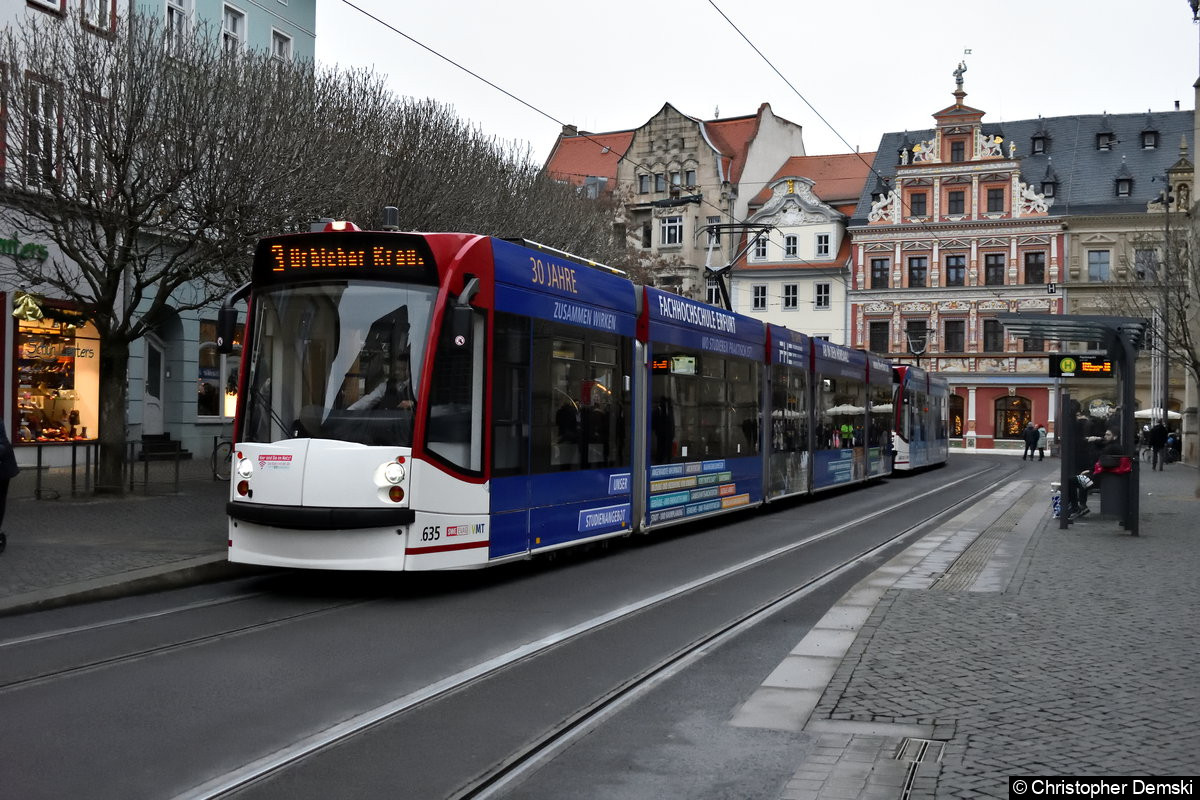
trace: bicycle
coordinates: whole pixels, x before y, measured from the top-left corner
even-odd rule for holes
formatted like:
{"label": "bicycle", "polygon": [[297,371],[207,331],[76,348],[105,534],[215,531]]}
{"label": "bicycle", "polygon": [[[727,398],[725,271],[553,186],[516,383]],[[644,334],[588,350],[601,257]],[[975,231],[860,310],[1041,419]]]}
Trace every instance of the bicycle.
{"label": "bicycle", "polygon": [[219,440],[215,442],[211,457],[211,467],[214,480],[225,481],[230,480],[233,449],[233,443],[228,440]]}

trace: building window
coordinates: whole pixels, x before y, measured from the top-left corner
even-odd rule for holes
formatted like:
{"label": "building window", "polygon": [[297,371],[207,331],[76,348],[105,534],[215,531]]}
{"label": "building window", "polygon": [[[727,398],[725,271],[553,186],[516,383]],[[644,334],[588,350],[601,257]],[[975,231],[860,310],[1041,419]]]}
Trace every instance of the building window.
{"label": "building window", "polygon": [[989,188],[987,191],[987,211],[990,213],[1002,213],[1005,209],[1005,193],[1003,189],[999,188]]}
{"label": "building window", "polygon": [[830,257],[830,234],[826,233],[821,233],[816,235],[816,257]]}
{"label": "building window", "polygon": [[831,308],[831,284],[825,282],[815,283],[815,309],[827,309]]}
{"label": "building window", "polygon": [[655,173],[654,177],[655,183],[655,192],[662,192],[666,191],[666,181],[663,173]]}
{"label": "building window", "polygon": [[926,283],[928,268],[928,261],[927,257],[910,257],[908,260],[908,275],[909,279],[908,284],[909,288],[925,287]]}
{"label": "building window", "polygon": [[885,258],[873,258],[870,263],[871,268],[870,281],[870,289],[884,289],[889,288],[890,280],[890,260]]}
{"label": "building window", "polygon": [[1037,335],[1024,338],[1023,352],[1045,352],[1045,340],[1043,335]]}
{"label": "building window", "polygon": [[889,322],[885,321],[873,321],[869,323],[869,349],[873,352],[883,354],[889,352]]}
{"label": "building window", "polygon": [[696,170],[690,169],[685,171],[684,175],[685,181],[685,185],[689,188],[694,188],[696,185]]}
{"label": "building window", "polygon": [[1041,183],[1041,192],[1044,197],[1051,198],[1055,196],[1056,192],[1056,183],[1052,181],[1046,181]]}
{"label": "building window", "polygon": [[963,255],[952,255],[946,257],[945,266],[945,286],[965,286],[965,271],[966,257]]}
{"label": "building window", "polygon": [[767,307],[767,285],[752,285],[752,306],[753,310],[765,310]]}
{"label": "building window", "polygon": [[707,232],[709,245],[715,245],[719,243],[720,239],[720,231],[717,227],[720,223],[720,216],[708,216],[706,220],[708,228]]}
{"label": "building window", "polygon": [[1138,280],[1156,280],[1158,275],[1158,255],[1156,250],[1152,249],[1137,249],[1135,252],[1135,273]]}
{"label": "building window", "polygon": [[61,124],[62,112],[60,88],[31,76],[27,93],[27,128],[25,162],[25,184],[32,188],[46,187],[58,181],[61,154],[62,136]]}
{"label": "building window", "polygon": [[17,429],[12,437],[13,443],[64,442],[98,439],[99,401],[100,352],[98,336],[94,324],[79,319],[84,316],[73,309],[52,309],[47,301],[42,306],[45,315],[41,320],[16,322],[16,348],[18,384],[16,402]]}
{"label": "building window", "polygon": [[106,32],[115,29],[115,0],[81,0],[81,17],[83,25]]}
{"label": "building window", "polygon": [[660,219],[660,244],[664,246],[679,245],[683,242],[683,216],[669,216]]}
{"label": "building window", "polygon": [[245,44],[246,38],[246,19],[244,13],[231,6],[226,5],[223,10],[222,33],[222,47],[227,54],[235,54],[241,52]]}
{"label": "building window", "polygon": [[1158,145],[1158,133],[1154,131],[1146,131],[1142,133],[1142,149],[1156,149]]}
{"label": "building window", "polygon": [[1004,352],[1004,333],[1002,324],[998,320],[992,319],[988,319],[983,321],[983,352],[990,353],[1000,353]]}
{"label": "building window", "polygon": [[240,323],[236,329],[233,343],[234,352],[228,355],[219,353],[216,345],[217,325],[216,320],[201,320],[200,325],[200,341],[198,359],[198,383],[197,416],[202,417],[232,419],[235,413],[239,380],[240,358],[243,331],[243,327]]}
{"label": "building window", "polygon": [[66,10],[66,4],[65,0],[27,0],[29,5],[52,13],[65,14]]}
{"label": "building window", "polygon": [[649,221],[643,221],[641,228],[641,247],[644,249],[648,249],[652,247],[652,223]]}
{"label": "building window", "polygon": [[1003,285],[1005,282],[1005,264],[1006,258],[1004,254],[985,254],[985,285]]}
{"label": "building window", "polygon": [[1024,254],[1024,271],[1026,284],[1040,284],[1045,282],[1045,274],[1046,252],[1028,252]]}
{"label": "building window", "polygon": [[669,174],[670,183],[673,188],[678,188],[681,184],[681,173],[678,171],[671,171]]}
{"label": "building window", "polygon": [[965,320],[945,320],[943,323],[943,335],[941,352],[946,353],[965,353]]}
{"label": "building window", "polygon": [[711,305],[724,306],[722,295],[720,289],[720,285],[716,279],[708,278],[706,281],[706,302]]}
{"label": "building window", "polygon": [[916,217],[926,216],[927,212],[927,195],[922,192],[910,194],[909,203],[910,215]]}
{"label": "building window", "polygon": [[[586,176],[582,189],[583,195],[589,199],[598,199],[605,191],[607,184],[607,177],[599,176]],[[278,56],[274,56],[280,60],[288,60],[282,59]]]}
{"label": "building window", "polygon": [[645,194],[649,193],[650,187],[650,176],[647,174],[640,174],[637,176],[638,186],[638,194]]}
{"label": "building window", "polygon": [[754,260],[765,260],[767,257],[767,235],[764,233],[755,238],[753,250],[753,256]]}
{"label": "building window", "polygon": [[951,142],[951,162],[958,163],[965,161],[965,142],[961,140]]}
{"label": "building window", "polygon": [[1111,150],[1115,143],[1115,133],[1107,132],[1097,134],[1096,141],[1096,150]]}
{"label": "building window", "polygon": [[910,319],[905,322],[905,345],[908,353],[919,356],[929,352],[929,338],[930,330],[925,319],[914,320]]}
{"label": "building window", "polygon": [[166,15],[166,26],[170,52],[179,53],[190,35],[191,27],[191,20],[192,0],[167,0]]}
{"label": "building window", "polygon": [[796,310],[798,307],[798,284],[785,284],[783,287],[783,297],[782,306],[784,310]]}
{"label": "building window", "polygon": [[965,191],[961,190],[957,190],[948,192],[948,202],[947,213],[951,215],[963,215],[965,212]]}
{"label": "building window", "polygon": [[1108,281],[1110,269],[1110,252],[1106,250],[1088,250],[1088,281]]}
{"label": "building window", "polygon": [[1031,149],[1031,153],[1035,155],[1046,153],[1046,137],[1042,136],[1035,136],[1032,138]]}
{"label": "building window", "polygon": [[96,98],[82,106],[80,110],[78,151],[77,155],[79,184],[80,189],[87,190],[100,194],[107,188],[108,163],[105,158],[101,142],[102,132],[106,125],[103,117],[109,112],[104,100]]}
{"label": "building window", "polygon": [[1020,439],[1026,426],[1032,419],[1032,404],[1028,399],[1020,396],[1009,397],[1005,396],[995,400],[995,424],[994,435],[996,439]]}
{"label": "building window", "polygon": [[1116,197],[1128,197],[1131,195],[1132,185],[1132,180],[1127,178],[1121,178],[1116,180]]}
{"label": "building window", "polygon": [[965,406],[964,398],[957,394],[951,394],[949,401],[950,435],[957,438],[961,438],[964,432]]}
{"label": "building window", "polygon": [[798,237],[795,235],[786,235],[784,238],[784,250],[785,258],[796,258],[798,254]]}

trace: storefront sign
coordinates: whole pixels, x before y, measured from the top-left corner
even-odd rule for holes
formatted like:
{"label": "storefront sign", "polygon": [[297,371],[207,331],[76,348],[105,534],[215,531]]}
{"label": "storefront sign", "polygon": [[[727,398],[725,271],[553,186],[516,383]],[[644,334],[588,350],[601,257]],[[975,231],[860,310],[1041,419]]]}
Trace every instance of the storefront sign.
{"label": "storefront sign", "polygon": [[0,254],[19,259],[33,259],[44,262],[50,254],[47,246],[35,243],[24,243],[20,241],[18,235],[14,233],[11,239],[0,239]]}

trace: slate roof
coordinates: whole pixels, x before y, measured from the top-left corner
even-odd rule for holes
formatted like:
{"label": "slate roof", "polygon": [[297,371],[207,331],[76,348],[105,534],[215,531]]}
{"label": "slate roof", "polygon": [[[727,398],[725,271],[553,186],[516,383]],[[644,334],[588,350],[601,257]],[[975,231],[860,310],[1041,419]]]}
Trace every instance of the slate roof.
{"label": "slate roof", "polygon": [[[1049,169],[1058,180],[1050,217],[1141,213],[1164,188],[1165,173],[1180,159],[1180,141],[1186,139],[1190,159],[1194,159],[1193,123],[1194,111],[1183,111],[1065,116],[982,124],[984,136],[1002,135],[1006,155],[1009,142],[1016,142],[1016,159],[1021,162],[1021,179],[1038,191]],[[893,186],[901,147],[933,138],[935,131],[931,130],[886,133],[880,140],[871,175],[867,180],[849,225],[866,226],[872,198],[880,176]],[[1133,179],[1131,197],[1117,198],[1114,183],[1124,167]],[[1096,143],[1098,133],[1113,133],[1117,139],[1110,150],[1097,150]],[[1158,132],[1158,146],[1153,149],[1142,149],[1142,132],[1149,130]],[[1031,155],[1034,133],[1047,137],[1047,153]]]}

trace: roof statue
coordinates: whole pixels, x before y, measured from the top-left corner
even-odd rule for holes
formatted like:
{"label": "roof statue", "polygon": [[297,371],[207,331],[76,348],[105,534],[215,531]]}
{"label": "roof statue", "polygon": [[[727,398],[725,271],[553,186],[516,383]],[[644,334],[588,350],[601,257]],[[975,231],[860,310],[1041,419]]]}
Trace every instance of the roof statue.
{"label": "roof statue", "polygon": [[963,73],[967,72],[967,67],[964,61],[960,61],[958,68],[954,70],[952,74],[955,76],[956,81],[956,85],[960,90],[963,86]]}

